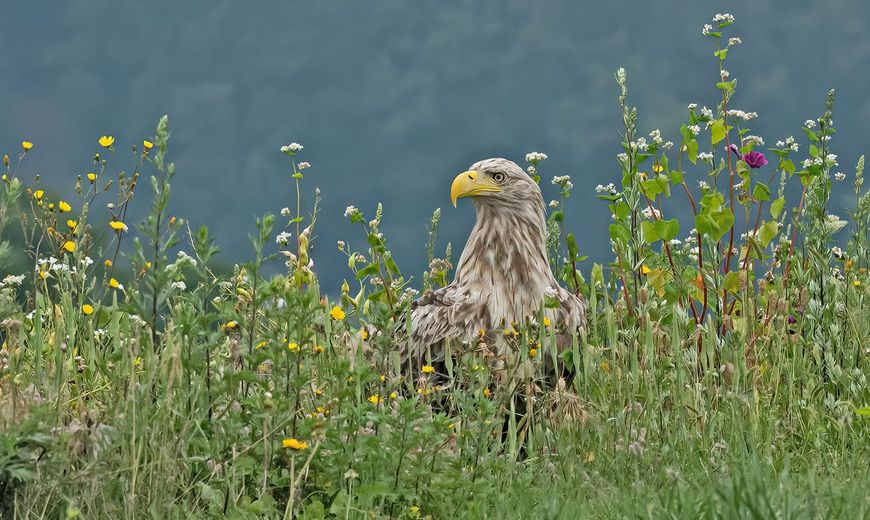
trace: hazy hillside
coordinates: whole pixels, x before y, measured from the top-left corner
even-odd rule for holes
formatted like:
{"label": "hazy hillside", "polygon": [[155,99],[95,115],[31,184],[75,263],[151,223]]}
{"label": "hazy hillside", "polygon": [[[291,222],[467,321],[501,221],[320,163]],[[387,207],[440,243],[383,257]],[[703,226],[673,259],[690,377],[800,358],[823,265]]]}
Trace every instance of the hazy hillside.
{"label": "hazy hillside", "polygon": [[[334,245],[336,238],[357,238],[340,217],[348,203],[370,212],[376,201],[384,201],[390,224],[385,230],[406,271],[417,274],[424,268],[422,231],[434,207],[449,207],[448,186],[455,173],[479,158],[501,154],[519,161],[527,151],[540,150],[551,156],[542,169],[545,180],[556,174],[572,174],[579,189],[568,211],[582,245],[596,258],[602,259],[606,226],[585,227],[586,219],[608,219],[607,209],[592,198],[591,187],[613,178],[619,126],[612,73],[619,65],[628,68],[632,100],[640,107],[642,129],[661,127],[665,137],[673,139],[685,103],[714,104],[716,63],[701,42],[700,29],[716,8],[701,2],[456,1],[374,2],[171,2],[126,3],[87,0],[66,3],[8,2],[0,6],[0,152],[14,150],[22,137],[37,143],[22,177],[39,172],[48,183],[71,193],[75,175],[87,171],[98,136],[106,132],[118,137],[115,168],[131,168],[126,149],[143,138],[163,112],[171,115],[173,156],[178,166],[173,211],[216,229],[227,259],[243,259],[254,216],[289,204],[291,192],[285,161],[277,148],[293,140],[306,145],[302,158],[312,163],[308,179],[322,187],[325,218],[320,221],[317,260],[323,281],[330,286],[347,274]],[[844,172],[852,168],[859,154],[870,150],[864,129],[870,116],[870,20],[863,2],[753,1],[729,2],[727,9],[738,17],[743,44],[728,57],[732,76],[740,79],[737,107],[760,113],[757,129],[771,135],[798,135],[802,120],[820,114],[827,88],[838,89],[836,152]],[[442,240],[461,244],[474,216],[469,203],[444,213]],[[708,99],[688,99],[707,84]],[[135,209],[145,211],[144,196]]]}

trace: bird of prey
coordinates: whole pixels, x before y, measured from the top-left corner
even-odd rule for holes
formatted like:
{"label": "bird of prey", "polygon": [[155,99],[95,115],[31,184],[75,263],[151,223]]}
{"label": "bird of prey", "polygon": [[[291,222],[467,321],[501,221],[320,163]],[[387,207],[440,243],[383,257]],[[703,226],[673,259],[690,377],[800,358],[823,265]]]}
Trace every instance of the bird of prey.
{"label": "bird of prey", "polygon": [[571,334],[585,326],[585,305],[583,300],[560,286],[551,271],[546,248],[546,214],[544,202],[539,186],[525,171],[512,161],[501,158],[491,158],[476,163],[455,178],[451,187],[451,199],[455,207],[458,198],[471,197],[476,210],[476,222],[462,253],[452,283],[434,291],[428,291],[412,304],[410,315],[411,331],[405,346],[407,359],[416,361],[418,367],[430,356],[433,361],[442,361],[444,341],[473,342],[483,333],[497,342],[504,330],[539,316],[547,295],[558,301],[560,306],[544,308],[544,316],[560,331],[562,344],[570,344]]}

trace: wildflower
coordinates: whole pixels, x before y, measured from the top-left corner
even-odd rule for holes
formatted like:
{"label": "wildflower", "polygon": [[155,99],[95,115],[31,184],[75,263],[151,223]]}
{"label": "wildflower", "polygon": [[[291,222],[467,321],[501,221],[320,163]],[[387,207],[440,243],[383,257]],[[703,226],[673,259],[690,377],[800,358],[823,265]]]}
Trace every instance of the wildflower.
{"label": "wildflower", "polygon": [[292,144],[282,146],[280,149],[281,152],[289,155],[293,155],[300,151],[304,148],[301,144],[293,142]]}
{"label": "wildflower", "polygon": [[736,109],[730,109],[726,112],[728,116],[736,117],[743,120],[748,121],[757,118],[758,114],[755,112],[746,112],[742,110]]}
{"label": "wildflower", "polygon": [[233,330],[234,329],[238,327],[238,323],[234,320],[230,320],[220,326],[221,331]]}
{"label": "wildflower", "polygon": [[600,363],[600,368],[605,372],[610,373],[611,369],[610,363],[606,361],[602,361],[601,365]]}
{"label": "wildflower", "polygon": [[73,209],[72,208],[68,203],[62,200],[61,199],[58,203],[58,208],[61,213],[65,212],[69,212]]}
{"label": "wildflower", "polygon": [[285,207],[281,209],[280,214],[285,217],[289,217],[291,214],[291,210],[287,207]]}
{"label": "wildflower", "polygon": [[298,169],[301,170],[302,170],[306,169],[310,167],[310,163],[306,162],[300,162],[298,165]]}
{"label": "wildflower", "polygon": [[692,125],[687,128],[692,132],[693,135],[697,135],[699,134],[701,129],[700,128],[698,125]]}
{"label": "wildflower", "polygon": [[124,222],[116,220],[112,220],[109,224],[112,229],[118,232],[125,232],[129,229],[128,228]]}
{"label": "wildflower", "polygon": [[651,220],[661,219],[661,212],[650,206],[646,206],[641,212],[644,217]]}
{"label": "wildflower", "polygon": [[171,283],[170,288],[182,291],[186,290],[186,283],[183,281],[176,281]]}
{"label": "wildflower", "polygon": [[315,354],[319,354],[323,352],[324,352],[324,347],[321,345],[315,345],[312,350]]}
{"label": "wildflower", "polygon": [[860,280],[856,279],[857,280],[853,280],[853,286],[857,287],[861,287],[862,283]]}
{"label": "wildflower", "polygon": [[547,328],[551,326],[551,321],[548,317],[544,316],[542,322],[544,327]]}
{"label": "wildflower", "polygon": [[550,208],[557,208],[559,205],[559,201],[554,199],[555,200],[551,200],[548,205],[549,205]]}
{"label": "wildflower", "polygon": [[759,136],[749,135],[743,138],[743,143],[746,144],[750,143],[754,145],[761,146],[765,145],[763,138]]}
{"label": "wildflower", "polygon": [[661,137],[661,134],[660,129],[656,129],[651,132],[650,132],[649,136],[652,140],[653,142],[657,144],[661,144],[663,141]]}
{"label": "wildflower", "polygon": [[76,250],[76,246],[74,242],[70,240],[68,240],[63,244],[62,248],[66,251],[70,253],[74,252]]}
{"label": "wildflower", "polygon": [[288,350],[295,353],[295,352],[299,352],[300,348],[298,344],[295,342],[289,342],[288,345]]}
{"label": "wildflower", "polygon": [[420,371],[427,374],[432,373],[435,371],[434,367],[430,365],[423,365]]}
{"label": "wildflower", "polygon": [[650,273],[652,269],[645,265],[642,265],[641,268],[641,274],[646,275]]}
{"label": "wildflower", "polygon": [[489,388],[485,388],[483,391],[483,395],[486,399],[487,398],[491,397],[492,393]]}
{"label": "wildflower", "polygon": [[615,193],[616,189],[615,190],[615,186],[612,182],[607,185],[602,185],[600,184],[596,186],[595,191],[598,193],[602,193],[606,192],[611,193]]}
{"label": "wildflower", "polygon": [[104,266],[107,268],[111,268],[113,265],[113,264],[112,260],[108,259],[107,258],[104,262]]}
{"label": "wildflower", "polygon": [[830,153],[826,155],[826,161],[834,166],[838,165],[837,159],[837,155],[835,154]]}
{"label": "wildflower", "polygon": [[551,182],[554,185],[560,186],[564,189],[569,189],[573,188],[573,184],[571,181],[570,175],[564,175],[562,176],[554,176]]}
{"label": "wildflower", "polygon": [[712,25],[708,24],[704,24],[703,28],[702,29],[702,35],[706,36],[710,34],[711,33],[713,28]]}
{"label": "wildflower", "polygon": [[657,163],[652,166],[653,173],[660,173],[662,172],[664,168],[661,164]]}
{"label": "wildflower", "polygon": [[[700,111],[702,116],[708,118],[708,119],[712,119],[714,118],[714,114],[712,110],[706,106],[703,106]],[[727,76],[727,71],[722,71],[726,73],[726,78]]]}
{"label": "wildflower", "polygon": [[21,145],[25,152],[28,151],[33,148],[33,143],[29,141],[22,141]]}
{"label": "wildflower", "polygon": [[42,199],[44,195],[44,190],[39,189],[41,190],[35,190],[33,193],[33,197],[38,201],[42,200]]}
{"label": "wildflower", "polygon": [[741,38],[737,37],[730,37],[728,43],[729,46],[733,46],[741,44],[742,42]]}
{"label": "wildflower", "polygon": [[687,107],[689,111],[690,110],[691,111],[697,108],[697,103],[689,103]]}
{"label": "wildflower", "polygon": [[809,119],[805,121],[804,126],[810,129],[814,128],[816,124],[817,123],[813,120]]}
{"label": "wildflower", "polygon": [[153,148],[153,146],[154,146],[152,142],[148,140],[143,140],[143,147],[145,150],[149,150]]}
{"label": "wildflower", "polygon": [[730,75],[729,71],[725,69],[722,69],[720,72],[720,76],[722,80],[723,81],[727,80],[727,79]]}
{"label": "wildflower", "polygon": [[742,160],[749,166],[754,169],[759,168],[765,166],[768,162],[763,153],[754,150],[742,156]]}
{"label": "wildflower", "polygon": [[533,348],[535,347],[529,349],[529,357],[534,358],[537,356],[537,348]]}
{"label": "wildflower", "polygon": [[138,315],[134,314],[130,314],[130,320],[134,323],[141,327],[143,327],[147,326],[147,322]]}
{"label": "wildflower", "polygon": [[306,450],[308,448],[308,444],[306,442],[298,440],[295,438],[286,438],[282,440],[282,447],[298,451]]}
{"label": "wildflower", "polygon": [[382,403],[383,399],[377,394],[375,394],[368,397],[368,401],[372,404],[374,405],[378,405]]}
{"label": "wildflower", "polygon": [[109,286],[115,289],[122,290],[123,290],[123,285],[118,282],[118,280],[113,277],[109,279]]}
{"label": "wildflower", "polygon": [[556,298],[558,294],[557,290],[551,286],[547,286],[545,289],[545,296],[549,298]]}
{"label": "wildflower", "polygon": [[341,321],[346,318],[346,314],[340,306],[336,305],[330,310],[330,314],[331,318],[337,321]]}
{"label": "wildflower", "polygon": [[352,205],[348,205],[345,210],[344,215],[347,218],[352,218],[358,215],[359,215],[360,211],[354,206]]}
{"label": "wildflower", "polygon": [[276,242],[277,244],[282,246],[286,246],[291,236],[291,233],[284,231],[283,231],[276,236]]}
{"label": "wildflower", "polygon": [[66,223],[69,229],[73,232],[76,230],[78,223],[76,220],[68,219]]}
{"label": "wildflower", "polygon": [[705,161],[709,161],[713,160],[714,157],[712,153],[706,152],[702,152],[697,154],[697,158],[700,160]]}
{"label": "wildflower", "polygon": [[532,152],[526,154],[525,158],[526,162],[534,164],[548,159],[548,156],[546,154],[539,152]]}
{"label": "wildflower", "polygon": [[115,140],[113,136],[108,136],[104,135],[99,138],[98,143],[98,144],[104,148],[109,148],[114,144]]}
{"label": "wildflower", "polygon": [[420,511],[420,507],[415,505],[416,506],[413,506],[409,507],[409,512],[415,515],[419,513]]}
{"label": "wildflower", "polygon": [[834,178],[838,181],[843,181],[846,177],[846,175],[841,172],[837,172],[834,174]]}
{"label": "wildflower", "polygon": [[86,176],[89,182],[93,184],[96,180],[97,178],[97,174],[93,172],[90,172],[86,174]]}
{"label": "wildflower", "polygon": [[20,285],[22,284],[25,278],[25,275],[10,275],[5,276],[0,286],[5,287]]}
{"label": "wildflower", "polygon": [[87,315],[91,315],[94,311],[94,309],[92,305],[88,304],[83,304],[81,307],[82,313],[87,316]]}
{"label": "wildflower", "polygon": [[728,13],[718,13],[713,17],[713,21],[719,23],[720,27],[724,24],[732,24],[735,20],[734,16]]}
{"label": "wildflower", "polygon": [[8,154],[4,154],[3,158],[3,162],[4,166],[8,167],[9,165],[9,158]]}

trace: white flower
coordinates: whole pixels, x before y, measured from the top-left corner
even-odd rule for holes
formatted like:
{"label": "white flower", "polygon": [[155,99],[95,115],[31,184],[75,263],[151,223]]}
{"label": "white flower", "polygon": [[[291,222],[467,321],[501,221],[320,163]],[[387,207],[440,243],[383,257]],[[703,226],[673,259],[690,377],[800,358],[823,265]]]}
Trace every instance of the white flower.
{"label": "white flower", "polygon": [[95,341],[99,341],[105,336],[106,332],[104,329],[99,328],[99,329],[94,330],[94,337]]}
{"label": "white flower", "polygon": [[669,241],[669,245],[676,246],[678,246],[682,244],[682,242],[678,239],[675,238]]}
{"label": "white flower", "polygon": [[843,250],[839,247],[835,246],[831,248],[831,251],[834,257],[838,259],[842,259],[844,257]]}
{"label": "white flower", "polygon": [[293,142],[292,144],[282,146],[279,150],[283,153],[295,153],[300,151],[304,148],[301,144]]}
{"label": "white flower", "polygon": [[310,167],[310,163],[306,162],[300,162],[298,165],[298,169],[301,170],[302,170],[306,169]]}
{"label": "white flower", "polygon": [[566,189],[569,189],[573,187],[571,180],[570,175],[565,175],[561,176],[554,176],[551,182],[554,185],[558,185]]}
{"label": "white flower", "polygon": [[668,150],[670,150],[674,145],[673,141],[667,141],[661,145],[663,149]]}
{"label": "white flower", "polygon": [[281,209],[280,214],[285,217],[287,217],[291,215],[291,210],[287,207],[285,207]]}
{"label": "white flower", "polygon": [[549,207],[552,208],[557,208],[559,205],[559,201],[554,199],[549,202]]}
{"label": "white flower", "polygon": [[742,42],[741,38],[737,37],[730,37],[728,43],[729,46],[733,46],[741,44]]}
{"label": "white flower", "polygon": [[292,236],[290,232],[283,231],[277,235],[276,238],[276,244],[282,246],[286,246],[289,241],[290,237]]}
{"label": "white flower", "polygon": [[688,110],[693,110],[697,108],[697,103],[690,103],[688,106]]}
{"label": "white flower", "polygon": [[836,215],[830,214],[826,216],[826,220],[825,224],[826,228],[829,232],[834,233],[840,230],[847,225],[847,221],[842,220]]}
{"label": "white flower", "polygon": [[743,138],[743,140],[744,144],[749,143],[751,143],[758,146],[762,146],[765,144],[763,138],[759,136],[751,135],[747,135],[747,136]]}
{"label": "white flower", "polygon": [[702,35],[709,35],[713,28],[712,25],[708,24],[705,24],[702,29]]}
{"label": "white flower", "polygon": [[345,210],[344,215],[347,218],[351,218],[359,214],[359,210],[354,206],[353,205],[349,205]]}
{"label": "white flower", "polygon": [[546,160],[549,157],[545,154],[540,152],[531,152],[526,154],[525,158],[526,162],[534,164],[538,163],[538,162]]}
{"label": "white flower", "polygon": [[846,177],[846,175],[841,172],[837,172],[834,174],[834,178],[838,181],[843,181]]}
{"label": "white flower", "polygon": [[87,256],[86,256],[81,259],[81,261],[82,265],[87,266],[91,266],[94,262],[94,261],[91,257]]}
{"label": "white flower", "polygon": [[193,267],[197,267],[197,261],[192,257],[182,250],[177,253],[177,258],[176,263],[179,267],[186,263]]}
{"label": "white flower", "polygon": [[816,122],[813,120],[809,119],[805,121],[804,126],[811,129],[815,127]]}
{"label": "white flower", "polygon": [[183,281],[176,281],[171,283],[170,288],[182,291],[186,290],[186,283]]}
{"label": "white flower", "polygon": [[705,190],[709,189],[709,185],[704,181],[699,181],[698,184],[700,189]]}
{"label": "white flower", "polygon": [[346,245],[345,241],[341,240],[338,240],[337,243],[337,247],[339,251],[343,251],[345,249]]}
{"label": "white flower", "polygon": [[140,316],[133,314],[131,315],[130,316],[130,320],[136,324],[144,328],[147,324],[144,319],[143,320]]}
{"label": "white flower", "polygon": [[729,71],[725,69],[722,69],[720,72],[720,76],[723,82],[724,81],[730,76],[730,75]]}
{"label": "white flower", "polygon": [[652,220],[661,218],[661,212],[651,206],[647,206],[641,210],[642,215],[646,218]]}
{"label": "white flower", "polygon": [[549,298],[556,298],[558,294],[557,290],[551,286],[547,286],[545,289],[545,295]]}
{"label": "white flower", "polygon": [[733,23],[735,19],[734,16],[728,13],[718,13],[713,17],[713,21],[720,24],[727,23]]}
{"label": "white flower", "polygon": [[620,162],[624,162],[628,160],[628,155],[624,152],[620,152],[622,153],[617,154],[617,158]]}
{"label": "white flower", "polygon": [[10,275],[5,276],[0,286],[7,287],[21,285],[25,279],[25,275]]}
{"label": "white flower", "polygon": [[688,127],[688,128],[692,133],[693,135],[697,135],[699,134],[701,129],[700,128],[698,125],[693,125]]}
{"label": "white flower", "polygon": [[825,160],[835,166],[838,165],[837,159],[837,155],[836,154],[828,153]]}
{"label": "white flower", "polygon": [[659,129],[654,129],[649,135],[649,136],[653,141],[653,142],[657,144],[660,144],[664,141],[661,137],[661,133]]}
{"label": "white flower", "polygon": [[534,165],[530,165],[527,167],[527,171],[530,176],[533,176],[537,174],[537,170],[535,166]]}
{"label": "white flower", "polygon": [[706,161],[713,160],[714,157],[712,153],[706,152],[702,152],[697,154],[697,158],[703,161]]}

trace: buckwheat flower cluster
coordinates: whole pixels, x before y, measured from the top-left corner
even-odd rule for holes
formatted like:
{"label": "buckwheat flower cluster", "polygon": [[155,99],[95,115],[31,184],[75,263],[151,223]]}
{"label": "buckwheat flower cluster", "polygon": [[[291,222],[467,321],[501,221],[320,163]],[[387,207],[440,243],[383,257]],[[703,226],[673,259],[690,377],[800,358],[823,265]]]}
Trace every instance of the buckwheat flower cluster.
{"label": "buckwheat flower cluster", "polygon": [[352,218],[360,214],[360,212],[355,206],[351,205],[350,205],[345,209],[344,216],[347,218]]}
{"label": "buckwheat flower cluster", "polygon": [[549,158],[546,154],[539,152],[531,152],[526,154],[525,158],[526,162],[530,163],[534,165]]}
{"label": "buckwheat flower cluster", "polygon": [[628,144],[632,150],[643,151],[647,151],[648,147],[648,144],[645,138],[639,137],[637,141],[633,141]]}
{"label": "buckwheat flower cluster", "polygon": [[758,114],[755,112],[746,112],[742,110],[736,109],[730,109],[727,111],[727,115],[741,119],[745,121],[749,121],[758,117]]}
{"label": "buckwheat flower cluster", "polygon": [[706,36],[711,34],[709,33],[711,33],[713,29],[712,25],[709,24],[705,24],[702,29],[702,35]]}
{"label": "buckwheat flower cluster", "polygon": [[288,154],[294,154],[300,151],[304,148],[301,144],[294,142],[287,145],[285,145],[280,148],[280,152]]}
{"label": "buckwheat flower cluster", "polygon": [[660,129],[656,129],[651,132],[650,132],[649,136],[655,144],[659,145],[663,143],[663,139],[662,139]]}
{"label": "buckwheat flower cluster", "polygon": [[698,135],[700,132],[700,126],[696,125],[692,125],[687,128],[691,131],[693,135]]}
{"label": "buckwheat flower cluster", "polygon": [[846,176],[844,173],[840,172],[836,172],[834,175],[834,177],[837,181],[841,181],[845,180]]}
{"label": "buckwheat flower cluster", "polygon": [[805,121],[804,126],[810,129],[814,128],[816,124],[815,120],[809,119]]}
{"label": "buckwheat flower cluster", "polygon": [[11,275],[11,274],[4,277],[4,279],[0,283],[0,287],[7,287],[18,286],[22,284],[25,278],[25,275]]}
{"label": "buckwheat flower cluster", "polygon": [[765,144],[763,138],[759,136],[753,135],[748,135],[743,138],[743,145],[752,144],[758,146],[762,146]]}
{"label": "buckwheat flower cluster", "polygon": [[720,72],[720,76],[722,80],[723,81],[728,80],[726,79],[730,76],[730,72],[728,70],[724,69],[723,68]]}
{"label": "buckwheat flower cluster", "polygon": [[784,140],[777,141],[776,146],[780,148],[787,148],[792,151],[797,152],[799,148],[799,143],[796,142],[793,136],[790,136]]}
{"label": "buckwheat flower cluster", "polygon": [[661,212],[651,206],[647,206],[640,212],[644,217],[651,220],[653,219],[657,219],[661,218]]}
{"label": "buckwheat flower cluster", "polygon": [[557,185],[566,190],[572,189],[574,185],[573,184],[569,175],[565,175],[561,176],[554,176],[551,182],[553,185]]}
{"label": "buckwheat flower cluster", "polygon": [[741,44],[742,42],[741,38],[737,37],[731,37],[730,39],[729,37],[728,45],[731,46],[735,46]]}
{"label": "buckwheat flower cluster", "polygon": [[734,16],[728,13],[718,13],[713,17],[713,21],[720,24],[732,24],[735,20]]}
{"label": "buckwheat flower cluster", "polygon": [[712,119],[714,118],[714,114],[712,110],[706,106],[703,106],[700,111],[702,116],[707,118]]}
{"label": "buckwheat flower cluster", "polygon": [[705,161],[712,161],[714,157],[712,153],[706,152],[702,152],[697,154],[697,158],[700,160]]}
{"label": "buckwheat flower cluster", "polygon": [[175,290],[184,291],[186,290],[186,283],[183,281],[175,281],[170,284],[170,288]]}
{"label": "buckwheat flower cluster", "polygon": [[291,214],[291,210],[287,207],[285,207],[281,209],[280,214],[285,217],[289,217]]}
{"label": "buckwheat flower cluster", "polygon": [[308,168],[311,166],[309,162],[300,162],[298,165],[298,169],[301,170],[303,170]]}
{"label": "buckwheat flower cluster", "polygon": [[616,189],[614,183],[610,183],[606,185],[600,185],[602,184],[597,185],[595,189],[596,193],[616,193]]}
{"label": "buckwheat flower cluster", "polygon": [[291,236],[291,233],[284,231],[283,231],[276,236],[276,244],[282,246],[286,246],[288,243]]}

